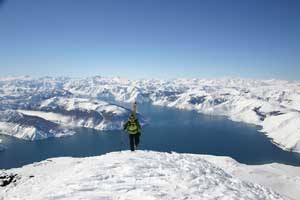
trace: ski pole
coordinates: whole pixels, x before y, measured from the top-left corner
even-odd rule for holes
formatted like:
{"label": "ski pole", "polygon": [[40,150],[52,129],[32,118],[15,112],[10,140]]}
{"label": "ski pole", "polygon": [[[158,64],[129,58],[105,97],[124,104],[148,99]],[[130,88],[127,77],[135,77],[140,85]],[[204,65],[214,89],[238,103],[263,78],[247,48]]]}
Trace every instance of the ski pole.
{"label": "ski pole", "polygon": [[[121,139],[121,143],[123,147],[124,148],[125,148],[126,142],[124,139],[124,136],[122,132]],[[125,135],[127,133],[125,130]]]}

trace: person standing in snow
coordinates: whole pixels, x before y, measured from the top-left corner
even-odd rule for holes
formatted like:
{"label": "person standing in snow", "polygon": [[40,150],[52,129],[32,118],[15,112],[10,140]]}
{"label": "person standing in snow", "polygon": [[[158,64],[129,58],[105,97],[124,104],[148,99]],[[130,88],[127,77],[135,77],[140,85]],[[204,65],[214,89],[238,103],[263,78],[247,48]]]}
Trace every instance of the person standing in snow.
{"label": "person standing in snow", "polygon": [[141,127],[139,122],[137,118],[136,117],[136,103],[134,103],[133,106],[133,111],[130,116],[128,120],[124,125],[124,130],[128,132],[129,134],[130,147],[131,151],[133,151],[137,149],[139,143],[141,132]]}

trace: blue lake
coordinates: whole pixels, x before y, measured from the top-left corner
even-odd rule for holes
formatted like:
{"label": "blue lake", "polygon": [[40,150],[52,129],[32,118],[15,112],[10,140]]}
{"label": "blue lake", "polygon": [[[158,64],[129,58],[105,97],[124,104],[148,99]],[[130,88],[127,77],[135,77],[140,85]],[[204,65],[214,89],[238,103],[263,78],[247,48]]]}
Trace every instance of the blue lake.
{"label": "blue lake", "polygon": [[[173,151],[183,153],[207,154],[223,156],[229,156],[242,163],[249,164],[262,164],[275,162],[293,165],[300,166],[300,154],[285,151],[271,143],[269,139],[263,134],[258,131],[258,127],[252,125],[230,121],[224,117],[204,115],[190,111],[185,111],[174,109],[144,105],[138,107],[139,112],[150,122],[142,130],[141,143],[139,149],[169,152]],[[77,129],[78,133],[72,136],[61,138],[51,138],[46,140],[32,141],[26,141],[3,135],[0,136],[3,141],[4,145],[8,147],[4,152],[0,152],[0,169],[4,169],[18,167],[31,163],[43,160],[47,158],[65,156],[80,157],[100,155],[108,152],[124,150],[128,149],[128,136],[122,131],[97,131],[90,129]]]}

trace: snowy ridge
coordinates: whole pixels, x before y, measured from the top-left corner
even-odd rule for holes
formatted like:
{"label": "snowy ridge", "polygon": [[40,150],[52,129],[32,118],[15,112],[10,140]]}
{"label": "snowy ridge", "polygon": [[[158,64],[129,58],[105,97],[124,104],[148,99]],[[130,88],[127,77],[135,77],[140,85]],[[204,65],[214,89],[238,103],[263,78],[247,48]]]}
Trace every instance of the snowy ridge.
{"label": "snowy ridge", "polygon": [[121,129],[124,122],[128,117],[130,113],[130,111],[122,107],[115,105],[110,104],[106,102],[98,100],[94,100],[83,98],[73,98],[57,97],[53,97],[41,102],[39,107],[35,109],[39,111],[19,110],[19,111],[26,114],[35,116],[39,116],[47,120],[58,123],[64,126],[75,127],[82,127],[91,128],[99,130],[106,130]]}
{"label": "snowy ridge", "polygon": [[[0,111],[0,133],[5,134],[24,139],[30,140],[45,139],[51,137],[60,137],[74,134],[73,128],[80,127],[90,128],[98,130],[109,130],[122,129],[124,121],[126,120],[130,114],[130,110],[98,100],[93,100],[82,98],[58,97],[53,97],[42,101],[26,110],[24,109],[12,110]],[[142,124],[144,123],[143,118],[140,117]]]}
{"label": "snowy ridge", "polygon": [[29,199],[33,200],[42,199],[138,199],[248,199],[288,199],[258,184],[242,181],[233,177],[220,168],[204,159],[200,155],[151,152],[140,151],[134,152],[124,151],[122,152],[117,152],[95,157],[79,158],[68,158],[70,157],[49,159],[41,162],[14,169],[6,170],[7,173],[17,173],[20,178],[16,182],[4,187],[0,188],[0,199]]}
{"label": "snowy ridge", "polygon": [[11,110],[5,111],[0,111],[0,133],[5,134],[9,133],[9,135],[20,138],[24,139],[31,140],[45,139],[51,137],[59,137],[74,134],[74,132],[59,126],[59,125],[48,121],[40,117],[34,116],[25,115],[19,112]]}
{"label": "snowy ridge", "polygon": [[[292,82],[281,80],[257,80],[233,78],[213,79],[186,79],[164,80],[130,80],[119,78],[107,78],[99,76],[84,78],[77,78],[59,77],[55,78],[47,77],[36,79],[26,77],[0,78],[0,110],[30,110],[39,111],[42,109],[47,110],[42,105],[47,105],[50,113],[51,104],[44,103],[48,101],[58,104],[58,108],[70,109],[68,106],[73,106],[71,110],[79,107],[84,108],[89,112],[97,107],[92,105],[93,98],[103,101],[110,101],[131,102],[136,101],[140,103],[147,102],[154,105],[165,106],[189,110],[195,110],[202,113],[214,115],[223,115],[235,121],[239,121],[254,124],[260,126],[262,131],[277,145],[284,149],[297,152],[300,152],[300,82]],[[117,119],[115,124],[111,121],[110,125],[101,125],[90,119],[81,121],[76,119],[74,123],[66,123],[70,125],[79,125],[96,128],[119,127],[121,121]],[[56,98],[66,98],[66,104],[62,101],[55,101]],[[91,103],[79,103],[82,99]],[[79,101],[73,105],[72,101]],[[115,113],[116,116],[121,113]]]}
{"label": "snowy ridge", "polygon": [[[75,133],[74,128],[79,127],[91,128],[98,130],[109,130],[122,129],[124,121],[126,121],[131,111],[125,108],[102,101],[98,100],[94,100],[86,98],[70,97],[69,92],[67,95],[60,93],[54,93],[52,89],[51,91],[43,91],[40,93],[36,93],[32,96],[28,93],[24,96],[16,94],[20,96],[4,96],[5,100],[0,103],[0,134],[6,134],[23,139],[30,140],[45,139],[51,137],[59,137],[71,135]],[[139,116],[142,124],[144,124],[143,117]],[[41,93],[47,96],[41,95]]]}
{"label": "snowy ridge", "polygon": [[266,187],[270,188],[275,191],[284,196],[286,196],[292,199],[300,199],[300,168],[292,166],[276,163],[260,165],[247,165],[239,163],[233,159],[229,157],[218,156],[206,155],[199,155],[204,159],[223,169],[225,171],[235,177],[248,182],[257,183]]}

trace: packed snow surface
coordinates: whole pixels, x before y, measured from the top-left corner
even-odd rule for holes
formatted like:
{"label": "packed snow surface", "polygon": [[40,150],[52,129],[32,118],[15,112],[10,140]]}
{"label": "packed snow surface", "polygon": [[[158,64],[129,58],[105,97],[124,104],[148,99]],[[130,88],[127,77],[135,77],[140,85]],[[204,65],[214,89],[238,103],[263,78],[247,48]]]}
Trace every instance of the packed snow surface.
{"label": "packed snow surface", "polygon": [[[273,80],[257,80],[234,78],[212,79],[185,79],[163,80],[130,80],[119,78],[107,78],[99,76],[80,78],[59,77],[57,78],[47,77],[36,79],[27,76],[23,77],[6,77],[0,78],[0,110],[22,110],[23,114],[30,114],[29,110],[48,112],[52,113],[30,113],[38,117],[54,122],[57,115],[61,123],[68,121],[67,125],[73,125],[100,129],[108,127],[113,128],[119,128],[120,122],[119,117],[114,118],[107,124],[106,122],[100,123],[98,118],[86,117],[94,110],[99,108],[116,116],[122,115],[122,108],[117,108],[112,105],[102,107],[102,103],[94,106],[93,101],[99,100],[104,101],[136,102],[143,103],[147,102],[154,105],[165,106],[189,110],[195,110],[202,113],[214,115],[223,115],[232,120],[255,124],[261,127],[261,131],[265,133],[274,143],[284,149],[300,152],[300,82],[295,81]],[[72,112],[77,118],[71,123],[68,117]],[[8,134],[19,136],[19,134],[14,134],[14,129],[9,129]],[[75,112],[85,110],[85,117],[80,117],[83,112]]]}
{"label": "packed snow surface", "polygon": [[249,165],[241,164],[229,157],[225,157],[208,155],[199,155],[204,159],[214,164],[233,176],[234,177],[250,182],[259,184],[272,189],[282,195],[296,200],[300,199],[300,168],[298,167],[283,164],[275,163],[260,165]]}
{"label": "packed snow surface", "polygon": [[157,199],[256,199],[266,200],[271,199],[289,199],[261,185],[241,180],[231,175],[216,165],[209,162],[200,155],[152,152],[140,151],[133,152],[127,151],[111,153],[96,157],[78,158],[63,157],[50,159],[19,168],[3,171],[8,174],[18,174],[15,182],[4,187],[0,187],[0,199],[6,200],[15,199],[29,199],[33,200],[42,199],[132,199],[152,200]]}

